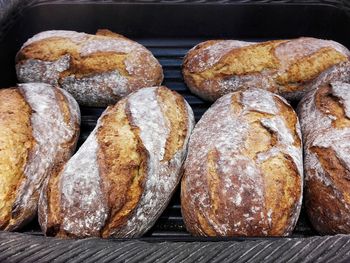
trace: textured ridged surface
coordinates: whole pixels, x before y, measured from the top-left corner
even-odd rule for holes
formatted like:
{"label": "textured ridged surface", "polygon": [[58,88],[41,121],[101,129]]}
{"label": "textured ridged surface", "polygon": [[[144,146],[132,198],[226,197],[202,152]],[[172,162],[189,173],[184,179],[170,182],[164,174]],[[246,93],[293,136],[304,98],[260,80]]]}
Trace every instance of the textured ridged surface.
{"label": "textured ridged surface", "polygon": [[32,236],[19,233],[8,233],[0,232],[0,262],[48,262],[52,261],[59,262],[132,262],[198,262],[312,262],[347,262],[350,258],[350,237],[342,235],[296,239],[284,239],[230,242],[161,242],[157,243],[140,240],[127,240],[123,241],[95,239],[77,240],[62,240]]}
{"label": "textured ridged surface", "polygon": [[[92,239],[82,240],[61,240],[53,238],[44,238],[35,222],[22,231],[26,233],[10,233],[0,232],[0,262],[48,262],[54,260],[58,262],[107,262],[111,261],[118,262],[122,261],[131,262],[163,262],[176,261],[191,262],[195,261],[212,262],[226,262],[230,261],[247,262],[333,262],[350,261],[350,236],[320,237],[310,237],[316,233],[310,228],[304,215],[301,216],[296,229],[294,230],[292,239],[248,239],[240,238],[223,240],[219,242],[199,242],[209,240],[190,237],[185,230],[180,211],[178,194],[176,194],[168,207],[152,230],[143,239],[128,241]],[[206,39],[202,33],[201,38],[192,38],[197,36],[181,38],[164,34],[163,38],[145,38],[141,35],[139,39],[135,31],[133,39],[150,49],[164,67],[165,80],[163,84],[183,95],[193,108],[197,122],[209,105],[191,94],[183,82],[180,68],[184,54],[196,44]],[[321,1],[311,0],[306,1],[298,0],[239,0],[179,0],[175,1],[165,0],[97,1],[79,0],[75,3],[136,3],[140,4],[175,3],[183,3],[215,5],[219,3],[236,5],[245,4],[267,4],[273,3],[280,4],[321,4],[325,7],[346,7],[350,11],[350,2],[346,0],[325,0]],[[23,8],[48,3],[65,3],[69,1],[26,0],[0,0],[0,36],[6,37],[5,33],[11,31],[13,22],[17,21]],[[1,77],[1,87],[14,83],[14,63],[11,67],[15,53],[31,33],[19,34],[14,33],[15,38],[10,38],[15,42],[1,50],[6,50],[6,54],[0,53],[1,57],[5,57],[4,72]],[[94,127],[98,118],[102,112],[103,108],[82,108],[82,133],[80,137],[79,146],[83,142]],[[37,28],[29,30],[48,30],[46,24],[36,23]],[[267,40],[264,34],[260,39],[254,39],[250,36],[241,39],[253,41]],[[308,30],[300,31],[295,28],[286,30],[295,34],[302,34]],[[347,30],[336,30],[334,34],[338,39],[343,36],[338,34]],[[330,28],[322,28],[322,32],[332,36]],[[218,38],[223,37],[218,33],[211,36]],[[24,30],[23,25],[15,30]],[[170,24],[165,21],[162,27]],[[50,17],[54,14],[49,12]]]}

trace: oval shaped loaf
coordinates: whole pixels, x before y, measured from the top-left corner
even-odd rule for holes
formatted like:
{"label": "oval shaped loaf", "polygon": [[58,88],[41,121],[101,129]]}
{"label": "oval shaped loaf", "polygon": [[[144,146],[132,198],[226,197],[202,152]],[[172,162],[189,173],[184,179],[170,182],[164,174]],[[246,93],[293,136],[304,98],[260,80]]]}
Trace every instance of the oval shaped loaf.
{"label": "oval shaped loaf", "polygon": [[0,89],[0,230],[15,230],[24,225],[36,215],[39,196],[44,180],[50,175],[58,172],[74,151],[79,134],[80,114],[77,102],[65,91],[59,88],[54,88],[47,84],[36,83],[18,84],[18,88]]}
{"label": "oval shaped loaf", "polygon": [[113,104],[123,97],[140,88],[145,87],[160,85],[163,79],[162,67],[149,50],[143,46],[118,34],[105,30],[100,30],[94,35],[80,33],[73,31],[54,30],[42,32],[34,36],[26,42],[16,56],[16,68],[18,80],[22,82],[42,82],[57,85],[71,93],[79,104],[89,106],[105,106]]}
{"label": "oval shaped loaf", "polygon": [[322,234],[350,233],[350,141],[350,85],[339,82],[335,82],[331,84],[320,86],[318,89],[308,93],[299,104],[298,109],[303,135],[304,149],[305,189],[305,206],[310,220],[315,229]]}
{"label": "oval shaped loaf", "polygon": [[192,110],[184,99],[178,94],[164,87],[152,87],[142,89],[128,96],[106,110],[99,119],[96,127],[75,155],[70,159],[59,176],[51,177],[40,199],[39,212],[39,221],[44,232],[48,235],[63,237],[87,237],[94,236],[137,237],[143,235],[155,222],[167,205],[180,179],[182,164],[187,152],[187,144],[194,122]]}
{"label": "oval shaped loaf", "polygon": [[297,221],[301,207],[303,180],[302,154],[300,132],[297,116],[289,104],[280,96],[261,89],[250,88],[225,95],[213,104],[196,125],[190,138],[188,154],[184,167],[184,174],[181,185],[181,200],[182,214],[188,231],[194,235],[203,236],[274,236],[287,235],[291,233]]}
{"label": "oval shaped loaf", "polygon": [[258,43],[230,40],[214,40],[201,43],[189,51],[184,60],[183,67],[183,75],[186,83],[192,92],[204,99],[213,101],[225,94],[235,91],[243,86],[265,89],[283,96],[288,99],[299,100],[305,92],[333,80],[350,81],[350,64],[349,60],[350,54],[349,50],[337,42],[312,38],[300,38],[289,40],[277,40]]}

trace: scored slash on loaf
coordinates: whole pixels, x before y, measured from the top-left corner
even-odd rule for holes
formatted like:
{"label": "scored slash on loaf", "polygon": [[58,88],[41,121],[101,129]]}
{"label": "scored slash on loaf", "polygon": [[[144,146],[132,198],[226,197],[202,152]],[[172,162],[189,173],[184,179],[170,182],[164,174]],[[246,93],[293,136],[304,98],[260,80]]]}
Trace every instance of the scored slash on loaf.
{"label": "scored slash on loaf", "polygon": [[184,165],[184,174],[181,185],[181,204],[182,214],[188,231],[193,235],[200,236],[278,236],[291,234],[299,215],[302,200],[303,176],[301,137],[299,124],[297,116],[291,107],[282,97],[261,89],[250,88],[228,94],[217,100],[208,110],[196,125],[190,138],[188,156]]}
{"label": "scored slash on loaf", "polygon": [[330,84],[321,86],[317,89],[308,93],[298,105],[298,112],[300,119],[303,134],[304,150],[305,184],[305,206],[310,220],[313,226],[318,232],[323,234],[350,233],[350,166],[350,84],[338,82],[334,82]]}
{"label": "scored slash on loaf", "polygon": [[276,40],[258,43],[230,40],[213,40],[200,43],[189,51],[183,62],[183,74],[185,82],[192,92],[204,99],[214,101],[223,95],[237,90],[242,87],[252,87],[265,89],[283,96],[288,99],[295,100],[301,99],[305,92],[321,85],[335,80],[350,81],[350,64],[349,60],[350,54],[349,50],[337,42],[312,38],[300,38],[289,40]]}
{"label": "scored slash on loaf", "polygon": [[41,195],[39,209],[39,221],[43,231],[46,235],[63,237],[89,237],[93,236],[110,237],[138,237],[144,234],[155,222],[167,205],[181,177],[182,164],[185,158],[187,150],[187,143],[194,124],[194,119],[192,110],[185,100],[179,94],[164,87],[151,87],[138,90],[120,101],[114,106],[109,106],[99,119],[96,127],[81,147],[65,166],[59,175],[50,177]]}
{"label": "scored slash on loaf", "polygon": [[50,175],[58,173],[64,164],[68,160],[75,149],[79,135],[80,113],[77,102],[64,89],[54,88],[47,84],[37,83],[29,83],[27,84],[19,84],[18,88],[0,89],[0,96],[0,211],[0,229],[9,230],[15,230],[23,226],[36,215],[39,196],[44,180]]}
{"label": "scored slash on loaf", "polygon": [[107,30],[99,30],[96,35],[60,30],[53,30],[39,33],[28,40],[17,54],[16,59],[16,68],[18,80],[22,82],[42,82],[57,85],[71,93],[79,104],[89,106],[105,106],[116,103],[119,99],[143,87],[160,85],[163,79],[162,67],[149,50],[140,44]]}

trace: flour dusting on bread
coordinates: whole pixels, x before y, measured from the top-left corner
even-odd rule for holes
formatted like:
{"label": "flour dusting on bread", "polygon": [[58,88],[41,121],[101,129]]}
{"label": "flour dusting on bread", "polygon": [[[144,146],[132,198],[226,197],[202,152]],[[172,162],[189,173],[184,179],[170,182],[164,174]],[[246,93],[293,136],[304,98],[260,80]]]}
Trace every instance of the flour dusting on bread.
{"label": "flour dusting on bread", "polygon": [[[98,146],[95,133],[96,135],[97,127],[75,155],[71,159],[62,172],[59,185],[62,195],[61,208],[64,215],[61,228],[69,234],[78,235],[84,237],[93,236],[98,234],[102,228],[106,220],[108,211],[101,188],[101,181],[99,175],[97,160],[97,152]],[[77,164],[72,166],[71,163]]]}
{"label": "flour dusting on bread", "polygon": [[[300,133],[298,124],[291,128],[286,117],[292,118],[297,123],[296,115],[284,99],[272,93],[260,89],[252,88],[242,90],[225,95],[217,100],[202,117],[194,129],[189,142],[189,151],[184,168],[185,172],[182,180],[181,197],[182,210],[187,229],[194,235],[213,236],[254,235],[286,235],[290,234],[295,225],[300,212],[302,196],[302,153],[300,145]],[[295,195],[283,197],[279,203],[292,202],[285,207],[290,211],[287,218],[282,220],[280,216],[283,211],[272,209],[271,196],[274,192],[270,189],[275,183],[270,181],[272,176],[280,176],[270,174],[275,164],[281,167],[289,167],[287,159],[291,160],[292,168],[288,171],[283,171],[285,176],[295,181]],[[288,190],[278,189],[283,192]]]}
{"label": "flour dusting on bread", "polygon": [[106,30],[100,31],[95,35],[62,30],[53,30],[39,33],[27,41],[18,52],[16,58],[16,69],[18,80],[22,82],[42,82],[60,86],[72,93],[75,98],[80,104],[88,106],[107,106],[115,103],[120,99],[130,93],[144,87],[160,85],[163,79],[162,67],[150,51],[140,44],[124,37]]}
{"label": "flour dusting on bread", "polygon": [[[87,237],[96,236],[137,237],[142,235],[151,228],[167,205],[181,177],[181,168],[187,152],[187,143],[194,124],[194,119],[192,110],[182,97],[164,87],[147,87],[133,93],[105,111],[99,119],[96,127],[78,151],[70,160],[59,175],[59,191],[61,195],[61,200],[59,204],[59,214],[45,209],[46,202],[56,202],[60,200],[49,199],[43,194],[41,205],[45,206],[40,210],[43,214],[41,222],[42,228],[46,233],[66,237]],[[127,145],[134,150],[129,153],[122,153],[115,149],[121,146],[110,142],[110,138],[118,136],[119,132],[129,133],[129,137],[118,138],[133,138],[135,145]],[[109,150],[117,154],[127,154],[113,162],[121,161],[122,165],[109,166],[110,162],[101,162],[100,157]],[[178,129],[186,131],[183,137],[175,137],[177,130],[174,131],[174,121],[181,125]],[[140,195],[131,200],[130,195],[114,197],[118,195],[125,195],[125,190],[129,193],[134,193],[140,189]],[[55,221],[55,232],[47,231],[47,224],[51,224],[50,219]],[[118,115],[118,121],[111,126],[106,120],[113,120],[113,114]],[[173,140],[177,144],[180,139],[179,148],[172,148],[167,144]],[[125,176],[135,176],[130,184]],[[126,169],[124,174],[118,170],[108,169]],[[143,149],[148,153],[140,154]],[[109,203],[118,202],[115,206]],[[48,188],[56,186],[48,184]],[[109,172],[107,177],[105,171]],[[144,172],[143,167],[147,167]]]}
{"label": "flour dusting on bread", "polygon": [[[56,90],[48,84],[38,83],[31,83],[29,84],[19,84],[18,88],[33,111],[31,118],[32,132],[36,143],[30,155],[24,170],[25,177],[18,189],[14,207],[14,212],[18,218],[11,223],[16,224],[8,228],[23,224],[20,219],[25,220],[29,219],[22,215],[31,214],[34,216],[36,211],[40,192],[46,178],[52,174],[55,165],[63,163],[70,155],[74,149],[78,133],[77,129],[80,122],[80,112],[76,102],[69,94],[63,92],[69,111],[69,123],[65,122],[62,111],[59,106],[55,92],[61,92],[60,88]],[[74,144],[70,145],[71,141]]]}
{"label": "flour dusting on bread", "polygon": [[305,183],[306,185],[306,207],[310,220],[317,231],[327,234],[344,233],[350,233],[350,201],[348,197],[348,190],[350,186],[347,180],[350,175],[349,171],[350,165],[350,145],[347,143],[350,139],[350,129],[349,114],[350,96],[349,98],[350,84],[338,82],[334,82],[330,84],[321,86],[310,92],[303,98],[298,107],[298,112],[300,117],[303,134],[304,148]]}

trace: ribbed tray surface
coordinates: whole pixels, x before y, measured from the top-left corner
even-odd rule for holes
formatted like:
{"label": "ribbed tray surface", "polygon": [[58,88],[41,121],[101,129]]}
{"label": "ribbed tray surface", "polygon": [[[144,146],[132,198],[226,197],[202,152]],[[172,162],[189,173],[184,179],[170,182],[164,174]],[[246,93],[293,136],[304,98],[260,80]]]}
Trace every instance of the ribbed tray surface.
{"label": "ribbed tray surface", "polygon": [[136,240],[130,240],[118,242],[107,240],[96,239],[74,240],[64,240],[32,236],[19,233],[10,233],[0,232],[0,262],[99,262],[103,263],[108,262],[163,262],[209,262],[213,263],[230,262],[319,262],[349,262],[350,258],[349,252],[350,237],[342,235],[323,237],[312,237],[295,240],[286,238],[282,239],[233,242],[165,242],[153,243]]}

